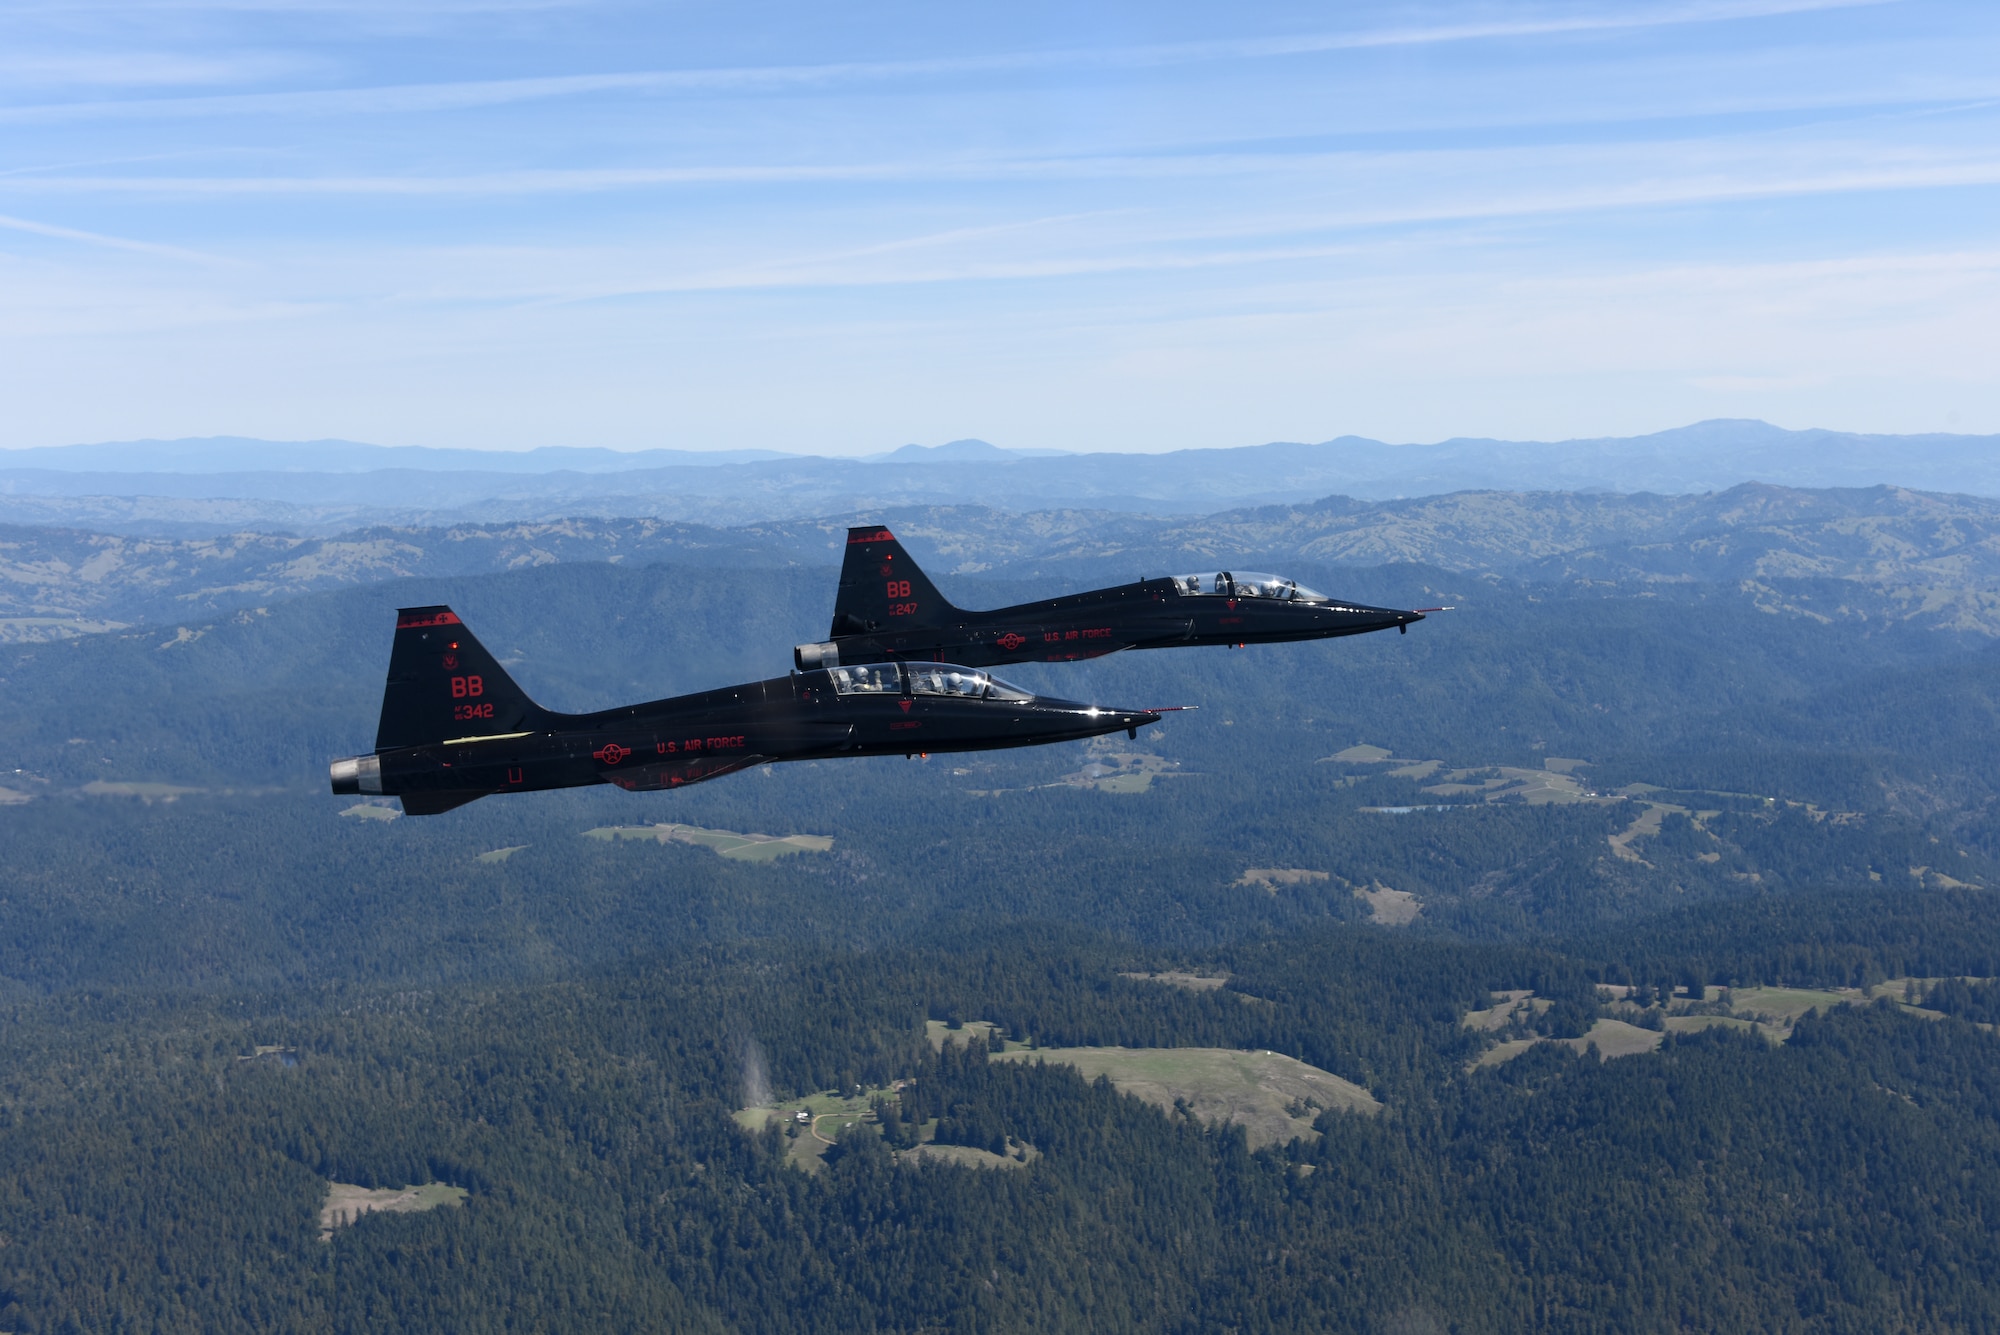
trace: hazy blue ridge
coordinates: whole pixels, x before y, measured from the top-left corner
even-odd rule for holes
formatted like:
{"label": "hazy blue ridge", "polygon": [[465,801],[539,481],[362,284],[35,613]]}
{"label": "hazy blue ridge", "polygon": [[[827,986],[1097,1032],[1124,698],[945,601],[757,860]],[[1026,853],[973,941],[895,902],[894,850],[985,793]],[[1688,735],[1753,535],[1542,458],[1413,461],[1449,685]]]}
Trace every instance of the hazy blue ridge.
{"label": "hazy blue ridge", "polygon": [[634,468],[717,465],[787,457],[785,452],[759,449],[706,451],[669,449],[622,451],[592,447],[550,446],[514,451],[379,445],[338,439],[275,441],[246,437],[213,437],[119,441],[16,449],[0,455],[11,467],[81,472],[142,473],[286,472],[341,473],[398,469],[540,473],[558,471],[622,471]]}
{"label": "hazy blue ridge", "polygon": [[523,453],[376,447],[345,442],[267,443],[231,439],[73,446],[0,455],[0,520],[133,530],[145,524],[281,526],[314,533],[384,522],[487,522],[591,515],[737,524],[897,506],[984,504],[1017,511],[1078,506],[1121,512],[1204,515],[1245,506],[1300,503],[1336,494],[1370,502],[1480,490],[1703,494],[1751,482],[1806,488],[1891,486],[1983,496],[2000,496],[2000,436],[1888,436],[1782,429],[1757,421],[1716,420],[1647,436],[1550,442],[1452,440],[1430,445],[1393,445],[1357,437],[1144,455],[1113,453],[1045,455],[966,440],[932,448],[910,446],[870,459],[718,453],[547,448]]}

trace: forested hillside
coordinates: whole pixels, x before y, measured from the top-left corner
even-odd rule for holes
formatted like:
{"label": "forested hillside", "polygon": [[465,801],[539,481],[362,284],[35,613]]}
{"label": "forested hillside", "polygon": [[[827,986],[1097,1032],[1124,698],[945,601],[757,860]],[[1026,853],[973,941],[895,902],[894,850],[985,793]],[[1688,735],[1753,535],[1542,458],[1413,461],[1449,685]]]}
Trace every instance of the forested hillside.
{"label": "forested hillside", "polygon": [[758,521],[736,528],[645,519],[565,518],[556,521],[367,528],[312,538],[245,528],[196,538],[0,524],[0,638],[41,638],[118,623],[180,623],[307,593],[404,577],[449,578],[560,562],[659,563],[745,568],[838,566],[847,522],[890,522],[933,574],[1045,581],[1118,579],[1214,566],[1279,562],[1350,571],[1397,563],[1625,593],[1715,584],[1755,591],[1761,604],[1823,617],[2000,632],[2000,501],[1887,487],[1835,491],[1746,485],[1690,496],[1476,492],[1362,503],[1343,496],[1176,519],[1082,507],[1019,513],[982,506],[881,506],[845,517]]}
{"label": "forested hillside", "polygon": [[[1479,1038],[1454,1022],[1487,988],[1532,983],[1560,996],[1582,973],[1562,957],[1365,937],[1293,936],[1198,957],[1202,966],[1238,970],[1228,988],[1202,996],[1117,978],[1112,969],[1151,958],[1108,942],[992,935],[976,949],[737,957],[703,950],[550,986],[218,1000],[86,999],[11,1011],[0,1176],[0,1292],[14,1328],[319,1329],[924,1329],[1380,1330],[1398,1327],[1585,1331],[1983,1329],[1995,1322],[1991,1213],[2000,1203],[2000,1111],[1995,1038],[1967,1023],[1851,1007],[1799,1022],[1783,1046],[1719,1031],[1670,1038],[1656,1054],[1604,1063],[1549,1044],[1492,1071],[1463,1069]],[[1323,1113],[1316,1139],[1248,1155],[1240,1133],[1160,1111],[1056,1065],[989,1063],[980,1051],[924,1044],[922,1020],[973,1011],[1036,1041],[1282,1047],[1367,1083],[1386,1104],[1379,1117]],[[1022,1171],[914,1165],[865,1128],[845,1135],[817,1173],[786,1166],[782,1134],[748,1135],[730,1123],[752,1047],[781,1091],[903,1081],[897,1123],[935,1121],[940,1143],[1006,1138],[1038,1152]],[[380,1187],[436,1179],[468,1189],[463,1209],[367,1217],[319,1241],[314,1217],[328,1180]],[[1944,914],[1929,928],[1940,946],[1961,922]]]}
{"label": "forested hillside", "polygon": [[[665,795],[589,790],[482,801],[433,819],[326,792],[325,763],[371,742],[396,606],[449,601],[544,705],[581,710],[780,674],[829,616],[839,518],[739,531],[637,522],[170,543],[28,529],[8,533],[15,611],[80,613],[126,626],[0,650],[0,1325],[13,1330],[1915,1331],[2000,1329],[1991,1219],[2000,1208],[2000,913],[2000,688],[1986,619],[1986,503],[1891,493],[1743,493],[1702,499],[1489,496],[1247,512],[1204,525],[950,511],[896,521],[952,598],[980,608],[1181,568],[1270,565],[1344,597],[1393,606],[1455,605],[1400,634],[1241,650],[1167,650],[1015,672],[1024,684],[1110,705],[1198,705],[1141,734],[1030,751],[772,766]],[[1363,1112],[1284,1097],[1296,1137],[1267,1144],[1197,1111],[1243,1092],[1084,1079],[1069,1052],[1272,1053],[1366,1092]],[[432,1210],[379,1204],[424,1183]]]}

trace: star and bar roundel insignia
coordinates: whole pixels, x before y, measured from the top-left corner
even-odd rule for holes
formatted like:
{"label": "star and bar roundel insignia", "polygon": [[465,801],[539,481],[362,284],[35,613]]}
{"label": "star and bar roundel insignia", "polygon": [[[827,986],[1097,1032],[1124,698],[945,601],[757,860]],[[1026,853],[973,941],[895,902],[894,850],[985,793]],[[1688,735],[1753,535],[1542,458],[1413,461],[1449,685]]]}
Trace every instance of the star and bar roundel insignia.
{"label": "star and bar roundel insignia", "polygon": [[996,643],[1005,650],[1011,651],[1016,649],[1026,642],[1026,637],[1017,632],[1010,631],[997,638]]}

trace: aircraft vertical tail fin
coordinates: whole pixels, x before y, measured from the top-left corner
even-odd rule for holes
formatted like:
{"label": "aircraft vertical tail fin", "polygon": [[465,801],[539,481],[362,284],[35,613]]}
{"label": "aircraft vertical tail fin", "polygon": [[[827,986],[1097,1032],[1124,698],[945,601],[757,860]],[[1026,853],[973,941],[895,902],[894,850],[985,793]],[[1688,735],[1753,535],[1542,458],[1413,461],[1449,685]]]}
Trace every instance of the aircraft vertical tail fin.
{"label": "aircraft vertical tail fin", "polygon": [[399,609],[376,744],[376,751],[438,743],[456,738],[537,731],[546,725],[549,714],[528,697],[448,606]]}
{"label": "aircraft vertical tail fin", "polygon": [[849,529],[830,637],[947,625],[959,611],[944,599],[886,526],[874,525]]}

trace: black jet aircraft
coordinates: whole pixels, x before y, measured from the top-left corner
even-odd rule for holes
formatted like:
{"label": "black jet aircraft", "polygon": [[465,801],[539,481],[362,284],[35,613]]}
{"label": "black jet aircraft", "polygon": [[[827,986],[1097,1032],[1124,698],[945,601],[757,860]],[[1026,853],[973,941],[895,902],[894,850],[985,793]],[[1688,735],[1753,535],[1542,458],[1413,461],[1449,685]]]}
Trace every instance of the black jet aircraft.
{"label": "black jet aircraft", "polygon": [[980,667],[1027,661],[1063,661],[1095,657],[1127,649],[1282,642],[1344,636],[1407,626],[1439,608],[1404,611],[1341,602],[1279,576],[1246,572],[1217,572],[1153,579],[990,611],[964,611],[945,600],[885,526],[850,528],[829,640],[794,647],[799,669],[903,659],[938,659]]}
{"label": "black jet aircraft", "polygon": [[333,793],[398,795],[408,815],[438,814],[488,795],[610,783],[635,792],[677,788],[760,764],[808,759],[982,750],[1037,745],[1126,731],[1160,721],[1162,711],[1108,709],[1034,695],[977,670],[935,662],[888,662],[836,667],[579,716],[552,712],[533,703],[448,606],[433,606],[399,611],[375,751],[331,763]]}

